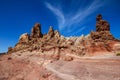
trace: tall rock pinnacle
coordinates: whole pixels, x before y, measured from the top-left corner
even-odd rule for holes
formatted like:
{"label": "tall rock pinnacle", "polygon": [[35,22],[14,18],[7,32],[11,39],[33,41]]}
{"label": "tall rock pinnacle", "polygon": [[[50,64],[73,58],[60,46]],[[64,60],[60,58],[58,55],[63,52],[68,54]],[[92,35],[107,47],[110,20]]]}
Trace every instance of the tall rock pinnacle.
{"label": "tall rock pinnacle", "polygon": [[42,38],[43,35],[41,31],[41,25],[38,23],[36,23],[32,29],[31,32],[31,37],[34,38]]}
{"label": "tall rock pinnacle", "polygon": [[97,32],[104,31],[110,31],[110,26],[108,22],[104,20],[102,20],[102,15],[100,13],[96,18],[97,23],[96,24],[96,30]]}
{"label": "tall rock pinnacle", "polygon": [[47,36],[48,35],[50,38],[54,36],[54,31],[52,26],[50,26]]}
{"label": "tall rock pinnacle", "polygon": [[104,20],[102,20],[102,16],[100,13],[98,16],[97,14],[96,21],[96,32],[91,32],[91,38],[96,41],[100,41],[109,40],[114,40],[115,39],[110,32],[110,26],[108,22]]}

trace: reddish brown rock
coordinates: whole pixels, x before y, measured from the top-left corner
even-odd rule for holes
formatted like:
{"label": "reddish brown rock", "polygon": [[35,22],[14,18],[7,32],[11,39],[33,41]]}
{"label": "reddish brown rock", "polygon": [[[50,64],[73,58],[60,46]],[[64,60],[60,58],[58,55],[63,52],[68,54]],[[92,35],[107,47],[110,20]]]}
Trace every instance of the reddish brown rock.
{"label": "reddish brown rock", "polygon": [[59,39],[60,38],[60,34],[57,30],[53,32],[55,33],[54,34],[55,38]]}
{"label": "reddish brown rock", "polygon": [[36,23],[32,29],[31,32],[31,37],[34,38],[42,38],[43,35],[41,31],[41,25],[38,23]]}
{"label": "reddish brown rock", "polygon": [[20,36],[20,39],[18,43],[12,48],[11,46],[8,50],[9,54],[4,55],[0,56],[0,80],[95,80],[93,79],[102,80],[115,80],[120,79],[120,75],[119,77],[120,71],[120,58],[114,55],[116,51],[120,51],[120,42],[115,41],[114,38],[110,32],[110,27],[107,21],[102,20],[102,16],[98,15],[96,19],[97,20],[96,27],[96,32],[91,32],[91,34],[86,36],[76,37],[65,37],[60,35],[58,31],[54,31],[52,27],[49,28],[48,34],[44,34],[42,38],[41,28],[40,24],[35,24],[35,25],[32,29],[31,38],[27,33]]}
{"label": "reddish brown rock", "polygon": [[54,37],[54,31],[52,26],[50,26],[47,36],[50,38]]}
{"label": "reddish brown rock", "polygon": [[[80,56],[83,56],[87,54],[85,53],[92,52],[90,53],[94,52],[92,53],[97,52],[99,52],[103,50],[104,51],[111,51],[107,49],[111,49],[111,50],[113,49],[108,47],[103,46],[107,43],[106,42],[110,41],[110,42],[115,40],[115,39],[110,32],[110,26],[108,22],[103,20],[102,19],[102,15],[98,15],[96,19],[96,31],[94,32],[92,31],[90,35],[85,36],[83,35],[80,37],[67,37],[61,36],[59,32],[58,31],[54,31],[53,27],[51,25],[47,34],[42,34],[41,29],[41,25],[38,23],[36,23],[32,29],[31,35],[30,36],[26,33],[20,36],[20,39],[18,43],[13,48],[8,50],[8,52],[16,52],[21,50],[25,50],[32,51],[38,50],[43,53],[44,52],[48,51],[55,50],[54,52],[61,54],[62,52],[67,51],[67,53],[71,53],[76,54]],[[62,56],[59,57],[59,55],[56,55],[52,57],[56,57],[54,58],[58,59]],[[103,42],[98,45],[92,45],[98,42]],[[56,50],[57,49],[59,50]]]}
{"label": "reddish brown rock", "polygon": [[109,40],[114,40],[114,38],[110,32],[111,31],[107,31],[95,32],[92,31],[91,34],[91,38],[96,41],[100,41]]}
{"label": "reddish brown rock", "polygon": [[19,43],[26,42],[27,43],[29,41],[30,37],[28,33],[25,33],[21,35],[19,39]]}
{"label": "reddish brown rock", "polygon": [[96,32],[93,32],[92,30],[91,34],[91,38],[96,41],[100,41],[109,40],[114,40],[115,39],[110,32],[110,26],[108,22],[104,20],[102,20],[102,16],[100,13],[96,18],[96,22],[97,20],[96,25]]}
{"label": "reddish brown rock", "polygon": [[13,49],[12,47],[8,47],[8,53],[11,53]]}
{"label": "reddish brown rock", "polygon": [[110,26],[108,22],[104,20],[102,20],[102,16],[103,15],[99,14],[96,19],[97,23],[96,24],[96,30],[97,32],[104,31],[110,31]]}
{"label": "reddish brown rock", "polygon": [[65,56],[64,59],[64,61],[72,61],[73,59],[73,57],[71,56]]}

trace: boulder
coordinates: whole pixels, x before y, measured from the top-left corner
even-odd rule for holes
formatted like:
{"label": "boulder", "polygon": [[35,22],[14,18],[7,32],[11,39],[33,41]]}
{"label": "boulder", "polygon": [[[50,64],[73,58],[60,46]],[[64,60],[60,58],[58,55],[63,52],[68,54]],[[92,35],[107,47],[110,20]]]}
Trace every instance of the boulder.
{"label": "boulder", "polygon": [[74,58],[71,56],[66,56],[62,59],[65,61],[73,61]]}
{"label": "boulder", "polygon": [[117,43],[113,45],[113,48],[114,50],[119,52],[120,50],[120,43]]}

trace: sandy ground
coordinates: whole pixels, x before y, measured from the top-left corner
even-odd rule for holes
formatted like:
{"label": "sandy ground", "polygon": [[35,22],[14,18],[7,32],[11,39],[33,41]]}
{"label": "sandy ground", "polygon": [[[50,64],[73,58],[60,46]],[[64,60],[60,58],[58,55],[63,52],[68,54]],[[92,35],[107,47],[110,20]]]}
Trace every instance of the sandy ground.
{"label": "sandy ground", "polygon": [[84,60],[69,61],[71,62],[61,61],[57,61],[53,63],[46,66],[48,70],[49,69],[50,70],[63,80],[120,80],[120,60],[111,60],[107,59],[103,60],[99,59],[100,60],[96,59],[98,60],[94,59],[82,59]]}
{"label": "sandy ground", "polygon": [[38,52],[34,51],[35,52],[19,52],[7,55],[4,55],[0,56],[0,80],[120,80],[120,57],[112,56],[113,55],[106,56],[82,57],[74,57],[74,59],[73,61],[55,60],[45,58],[44,55]]}

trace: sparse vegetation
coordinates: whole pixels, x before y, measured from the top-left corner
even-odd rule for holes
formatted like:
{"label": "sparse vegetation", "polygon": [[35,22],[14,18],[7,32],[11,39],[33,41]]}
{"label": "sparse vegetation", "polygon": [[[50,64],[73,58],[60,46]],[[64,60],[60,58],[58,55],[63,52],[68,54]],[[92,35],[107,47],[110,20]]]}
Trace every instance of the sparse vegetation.
{"label": "sparse vegetation", "polygon": [[117,51],[116,56],[120,56],[120,52],[118,52]]}

